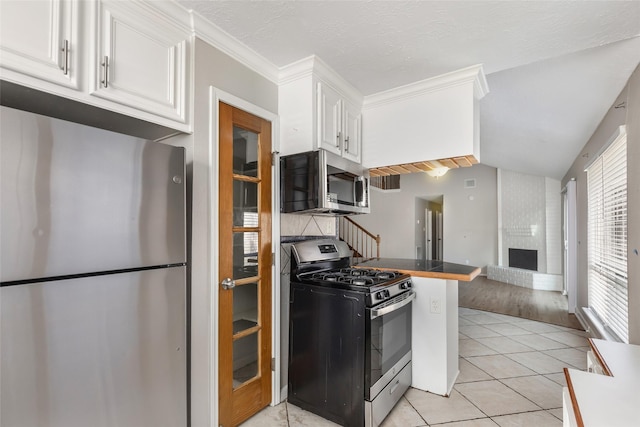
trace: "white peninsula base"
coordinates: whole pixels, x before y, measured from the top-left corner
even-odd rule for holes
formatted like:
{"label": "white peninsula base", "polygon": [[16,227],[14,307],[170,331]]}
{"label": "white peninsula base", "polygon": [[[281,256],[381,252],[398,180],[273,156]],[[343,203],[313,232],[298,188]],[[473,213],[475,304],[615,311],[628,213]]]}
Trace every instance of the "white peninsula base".
{"label": "white peninsula base", "polygon": [[417,277],[412,278],[416,295],[413,305],[412,316],[412,387],[440,395],[446,396],[450,394],[459,373],[458,324],[458,280]]}

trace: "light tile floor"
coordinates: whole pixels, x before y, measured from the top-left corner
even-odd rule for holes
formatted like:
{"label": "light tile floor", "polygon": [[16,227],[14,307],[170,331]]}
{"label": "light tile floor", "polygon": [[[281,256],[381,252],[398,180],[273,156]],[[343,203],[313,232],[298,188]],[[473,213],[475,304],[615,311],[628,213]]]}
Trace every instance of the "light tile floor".
{"label": "light tile floor", "polygon": [[[451,395],[444,397],[416,389],[410,388],[383,423],[381,427],[407,427],[430,426],[463,427],[517,426],[546,427],[562,426],[562,388],[565,384],[563,367],[586,370],[586,352],[589,346],[586,332],[525,319],[464,308],[459,308],[459,335],[460,373]],[[283,403],[274,407],[268,407],[246,422],[241,427],[273,426],[292,427],[329,427],[335,424],[290,404]]]}

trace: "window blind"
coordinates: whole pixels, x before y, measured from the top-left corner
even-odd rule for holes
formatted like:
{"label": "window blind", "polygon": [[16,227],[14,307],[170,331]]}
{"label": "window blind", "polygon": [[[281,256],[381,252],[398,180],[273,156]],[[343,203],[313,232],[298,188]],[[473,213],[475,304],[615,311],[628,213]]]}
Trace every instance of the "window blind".
{"label": "window blind", "polygon": [[588,226],[588,300],[589,306],[601,320],[604,326],[611,330],[621,341],[628,343],[628,286],[627,263],[627,175],[626,134],[623,128],[620,133],[603,153],[587,168]]}

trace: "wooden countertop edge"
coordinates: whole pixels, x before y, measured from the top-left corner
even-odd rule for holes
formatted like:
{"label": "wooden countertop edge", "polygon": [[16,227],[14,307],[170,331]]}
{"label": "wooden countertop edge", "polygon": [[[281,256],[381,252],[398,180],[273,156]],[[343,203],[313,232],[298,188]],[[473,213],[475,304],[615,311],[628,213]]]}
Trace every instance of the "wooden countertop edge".
{"label": "wooden countertop edge", "polygon": [[566,381],[569,392],[574,413],[578,427],[584,427],[583,419],[582,418],[573,387],[570,375],[567,367],[563,368]]}
{"label": "wooden countertop edge", "polygon": [[414,277],[429,278],[433,278],[447,280],[471,281],[480,274],[481,268],[477,267],[472,272],[467,274],[459,273],[450,273],[430,271],[423,271],[399,269],[395,268],[372,267],[364,265],[356,265],[355,268],[371,268],[377,270],[389,270],[398,271],[405,274],[408,274]]}
{"label": "wooden countertop edge", "polygon": [[459,273],[450,273],[430,271],[397,270],[398,271],[409,274],[416,277],[429,278],[433,278],[449,280],[467,281],[471,281],[480,274],[481,270],[479,267],[467,274]]}
{"label": "wooden countertop edge", "polygon": [[614,377],[610,369],[601,354],[597,347],[597,345],[593,342],[591,338],[588,339],[590,346],[603,369],[605,374],[608,376]]}

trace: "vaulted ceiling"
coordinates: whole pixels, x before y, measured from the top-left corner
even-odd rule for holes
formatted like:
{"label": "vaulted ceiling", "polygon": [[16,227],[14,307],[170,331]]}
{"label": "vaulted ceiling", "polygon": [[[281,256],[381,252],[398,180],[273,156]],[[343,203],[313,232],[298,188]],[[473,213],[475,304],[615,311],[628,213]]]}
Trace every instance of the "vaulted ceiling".
{"label": "vaulted ceiling", "polygon": [[368,95],[477,64],[483,64],[490,91],[480,102],[480,163],[530,174],[561,179],[625,85],[630,75],[640,62],[640,1],[265,1],[178,0],[182,5],[195,11],[278,67],[284,66],[310,55],[318,56],[364,94]]}

